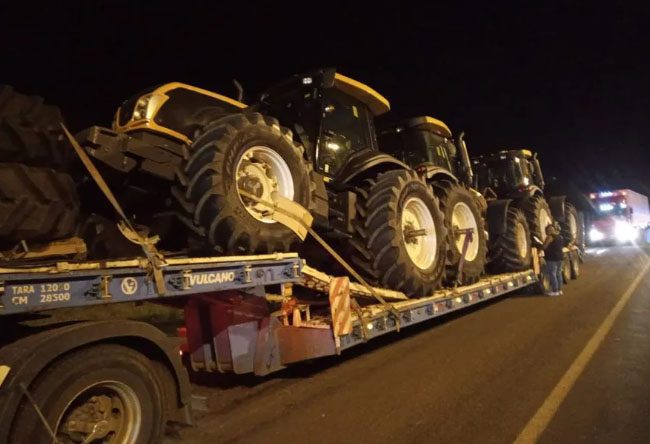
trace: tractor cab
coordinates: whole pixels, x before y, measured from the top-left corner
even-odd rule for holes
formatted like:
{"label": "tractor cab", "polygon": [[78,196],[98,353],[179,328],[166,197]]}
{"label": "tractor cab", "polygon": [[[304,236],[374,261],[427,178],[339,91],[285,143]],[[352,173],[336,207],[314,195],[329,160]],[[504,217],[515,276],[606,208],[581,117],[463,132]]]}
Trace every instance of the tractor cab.
{"label": "tractor cab", "polygon": [[451,131],[444,122],[429,116],[424,116],[410,119],[381,132],[379,138],[380,149],[385,152],[389,153],[414,168],[428,178],[438,174],[446,174],[451,177],[459,179],[467,185],[471,184],[473,175],[462,133],[456,140],[453,139]]}
{"label": "tractor cab", "polygon": [[[374,118],[390,110],[390,105],[387,99],[371,88],[355,80],[337,73],[334,69],[323,69],[306,74],[296,76],[268,90],[261,96],[259,104],[254,107],[264,114],[276,116],[283,125],[290,126],[306,149],[308,156],[314,163],[314,167],[318,173],[330,178],[345,178],[351,174],[355,163],[352,158],[375,157],[379,155],[374,123]],[[390,163],[399,163],[389,159]]]}
{"label": "tractor cab", "polygon": [[493,154],[476,158],[472,162],[476,170],[475,187],[485,195],[489,194],[489,190],[499,196],[515,198],[519,197],[523,194],[541,194],[544,187],[544,182],[537,155],[526,149],[506,150]]}

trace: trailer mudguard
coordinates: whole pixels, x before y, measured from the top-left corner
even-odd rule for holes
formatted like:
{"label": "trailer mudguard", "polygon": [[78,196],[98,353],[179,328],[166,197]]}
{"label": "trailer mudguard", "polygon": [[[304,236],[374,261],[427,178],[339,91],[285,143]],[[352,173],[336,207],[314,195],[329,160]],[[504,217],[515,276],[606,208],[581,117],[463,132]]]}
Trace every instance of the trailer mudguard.
{"label": "trailer mudguard", "polygon": [[496,200],[488,201],[487,213],[488,231],[489,231],[490,239],[494,239],[498,236],[504,233],[507,229],[507,212],[512,200],[510,199],[502,199]]}
{"label": "trailer mudguard", "polygon": [[114,342],[142,351],[138,346],[145,347],[147,352],[163,357],[164,363],[170,370],[176,382],[178,397],[176,406],[169,406],[170,419],[182,423],[191,424],[190,406],[191,394],[188,375],[181,362],[177,348],[178,343],[151,325],[142,322],[109,320],[81,322],[45,330],[18,340],[0,349],[0,365],[8,367],[9,371],[0,388],[0,444],[7,441],[14,415],[24,396],[20,388],[21,384],[28,387],[46,367],[62,355],[76,349],[98,343]]}
{"label": "trailer mudguard", "polygon": [[559,221],[564,221],[565,215],[565,204],[566,196],[554,196],[549,198],[548,197],[548,202],[553,218]]}

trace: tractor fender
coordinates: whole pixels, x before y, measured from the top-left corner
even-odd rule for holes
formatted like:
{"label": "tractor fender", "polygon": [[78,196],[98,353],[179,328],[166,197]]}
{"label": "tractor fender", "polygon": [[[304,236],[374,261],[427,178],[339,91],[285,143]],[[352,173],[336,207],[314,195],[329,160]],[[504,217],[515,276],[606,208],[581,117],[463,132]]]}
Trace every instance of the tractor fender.
{"label": "tractor fender", "polygon": [[337,187],[341,187],[358,179],[370,177],[375,177],[379,174],[387,171],[403,169],[404,170],[411,170],[409,166],[390,155],[375,151],[368,150],[356,153],[351,156],[348,161],[335,180]]}
{"label": "tractor fender", "polygon": [[177,397],[175,405],[169,407],[176,421],[187,423],[192,423],[189,408],[191,395],[188,375],[180,360],[176,342],[153,326],[142,322],[123,320],[119,322],[108,320],[81,322],[45,330],[18,340],[0,350],[0,362],[10,369],[0,388],[0,442],[4,442],[7,438],[4,434],[9,432],[11,422],[23,398],[23,394],[19,388],[21,384],[27,387],[52,363],[65,354],[83,347],[90,347],[99,343],[119,343],[151,357],[156,355],[168,369],[176,382]]}
{"label": "tractor fender", "polygon": [[553,218],[559,221],[564,221],[565,215],[565,206],[566,196],[554,196],[549,198],[548,197],[548,202]]}
{"label": "tractor fender", "polygon": [[502,199],[496,200],[488,201],[487,210],[487,216],[488,228],[490,239],[494,239],[498,236],[506,232],[507,228],[507,213],[510,205],[513,201],[510,199]]}
{"label": "tractor fender", "polygon": [[447,180],[455,184],[458,184],[458,179],[448,170],[444,168],[425,164],[415,169],[420,174],[424,175],[426,181],[430,183],[435,182],[441,180]]}

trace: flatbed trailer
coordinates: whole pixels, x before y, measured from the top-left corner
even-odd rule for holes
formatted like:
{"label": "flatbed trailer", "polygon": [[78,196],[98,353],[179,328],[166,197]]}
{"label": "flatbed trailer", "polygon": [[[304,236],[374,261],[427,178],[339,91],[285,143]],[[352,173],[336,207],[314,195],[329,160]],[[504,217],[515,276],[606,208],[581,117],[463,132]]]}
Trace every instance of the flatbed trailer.
{"label": "flatbed trailer", "polygon": [[[538,254],[531,270],[485,277],[473,285],[440,290],[427,297],[409,300],[404,294],[381,288],[366,287],[343,277],[333,277],[309,267],[297,254],[166,259],[157,279],[148,259],[76,263],[62,262],[44,266],[0,268],[0,326],[4,335],[0,344],[0,442],[34,442],[34,435],[54,442],[57,434],[104,437],[122,427],[117,419],[106,415],[106,406],[117,401],[125,418],[130,401],[146,428],[146,438],[159,436],[166,421],[191,424],[190,385],[181,355],[194,371],[265,375],[298,361],[336,354],[383,335],[543,282]],[[178,330],[183,339],[169,337],[148,323],[129,320],[82,321],[38,330],[15,328],[30,313],[65,308],[93,306],[135,301],[171,303],[185,310],[185,327]],[[119,380],[123,368],[133,369],[136,383],[129,387],[130,379]],[[144,392],[134,389],[139,384],[150,389]],[[71,397],[62,408],[57,401]],[[137,401],[146,395],[153,399]],[[57,424],[51,431],[46,424]],[[102,383],[106,378],[116,383]]]}

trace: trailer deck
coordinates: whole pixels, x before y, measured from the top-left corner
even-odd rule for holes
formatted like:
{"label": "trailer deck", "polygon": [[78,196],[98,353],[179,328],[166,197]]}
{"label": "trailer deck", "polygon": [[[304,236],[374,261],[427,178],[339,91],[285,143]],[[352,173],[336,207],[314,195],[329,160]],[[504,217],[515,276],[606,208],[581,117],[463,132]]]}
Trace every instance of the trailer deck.
{"label": "trailer deck", "polygon": [[0,315],[112,303],[141,301],[202,293],[211,293],[229,290],[240,290],[298,281],[301,274],[302,260],[294,253],[264,255],[191,258],[167,258],[162,269],[164,292],[157,289],[153,278],[149,261],[143,258],[124,260],[74,263],[60,262],[52,265],[20,268],[0,268]]}

